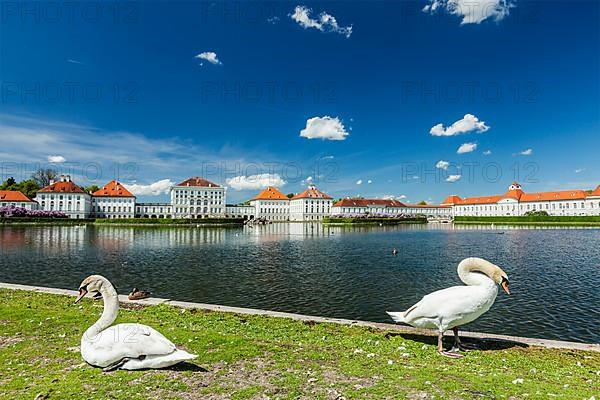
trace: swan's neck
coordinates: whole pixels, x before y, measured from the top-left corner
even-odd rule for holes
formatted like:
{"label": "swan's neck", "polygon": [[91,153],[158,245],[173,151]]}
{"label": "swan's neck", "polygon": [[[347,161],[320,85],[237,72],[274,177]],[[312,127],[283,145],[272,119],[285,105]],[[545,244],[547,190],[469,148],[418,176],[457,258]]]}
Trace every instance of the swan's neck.
{"label": "swan's neck", "polygon": [[470,286],[486,286],[493,287],[497,290],[495,282],[490,276],[492,274],[494,265],[482,259],[474,258],[464,259],[459,265],[457,272],[462,282]]}
{"label": "swan's neck", "polygon": [[91,337],[95,336],[110,326],[116,319],[118,315],[119,306],[118,295],[113,286],[108,281],[104,282],[100,291],[102,295],[104,306],[103,312],[101,316],[86,332],[86,336]]}

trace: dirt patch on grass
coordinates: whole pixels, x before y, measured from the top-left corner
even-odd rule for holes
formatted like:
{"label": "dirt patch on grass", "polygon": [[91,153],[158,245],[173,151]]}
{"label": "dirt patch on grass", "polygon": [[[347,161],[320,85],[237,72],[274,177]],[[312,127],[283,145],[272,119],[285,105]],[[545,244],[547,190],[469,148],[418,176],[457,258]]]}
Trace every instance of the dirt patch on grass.
{"label": "dirt patch on grass", "polygon": [[23,341],[24,339],[25,338],[12,337],[0,336],[0,348],[8,347],[13,346]]}

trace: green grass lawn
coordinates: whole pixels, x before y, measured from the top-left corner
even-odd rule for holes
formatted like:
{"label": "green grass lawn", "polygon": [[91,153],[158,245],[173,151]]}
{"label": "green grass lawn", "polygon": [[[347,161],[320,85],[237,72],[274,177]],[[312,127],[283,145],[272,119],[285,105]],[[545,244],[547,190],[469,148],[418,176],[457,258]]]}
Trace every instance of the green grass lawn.
{"label": "green grass lawn", "polygon": [[301,322],[288,319],[180,309],[166,305],[145,307],[139,306],[122,308],[117,322],[137,322],[151,325],[183,348],[199,355],[193,364],[184,364],[168,370],[148,371],[117,371],[105,373],[84,363],[79,352],[80,337],[102,312],[102,302],[88,299],[74,306],[73,297],[0,289],[0,399],[7,399],[146,399],[247,399],[251,398],[362,399],[553,399],[588,399],[600,393],[600,353],[522,347],[500,342],[481,342],[482,350],[471,352],[461,359],[448,359],[437,355],[434,338],[401,334],[361,327]]}

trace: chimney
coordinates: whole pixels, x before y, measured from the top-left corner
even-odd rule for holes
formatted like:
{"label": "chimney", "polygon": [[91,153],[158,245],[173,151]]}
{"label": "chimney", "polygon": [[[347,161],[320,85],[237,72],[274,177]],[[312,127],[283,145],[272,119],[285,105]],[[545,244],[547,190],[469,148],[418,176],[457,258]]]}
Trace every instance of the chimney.
{"label": "chimney", "polygon": [[49,184],[50,185],[52,185],[56,183],[54,179],[50,179]]}

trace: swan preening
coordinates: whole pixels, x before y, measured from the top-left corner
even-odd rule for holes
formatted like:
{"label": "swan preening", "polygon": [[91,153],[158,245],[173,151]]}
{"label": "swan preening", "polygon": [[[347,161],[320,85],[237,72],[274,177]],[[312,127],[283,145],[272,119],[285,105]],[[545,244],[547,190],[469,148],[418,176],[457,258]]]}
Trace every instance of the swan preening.
{"label": "swan preening", "polygon": [[[461,357],[457,350],[469,348],[459,341],[458,327],[473,321],[490,309],[496,299],[498,291],[497,284],[501,285],[506,293],[510,294],[507,275],[502,269],[490,262],[481,258],[470,257],[463,260],[459,263],[457,270],[459,277],[466,286],[454,286],[431,293],[425,296],[417,303],[405,311],[401,312],[387,312],[395,322],[404,323],[421,328],[438,329],[438,352],[443,355],[455,358]],[[443,333],[449,329],[453,329],[455,337],[455,346],[449,351],[444,351],[442,344]]]}
{"label": "swan preening", "polygon": [[99,275],[92,275],[85,279],[79,287],[79,294],[75,302],[79,302],[87,293],[101,294],[104,302],[104,310],[99,320],[86,330],[81,340],[81,353],[84,360],[91,365],[101,367],[106,371],[117,369],[123,369],[130,370],[168,367],[183,361],[193,359],[197,356],[176,348],[174,344],[153,328],[142,324],[127,323],[110,326],[117,318],[119,306],[118,296],[112,284],[105,278]]}

